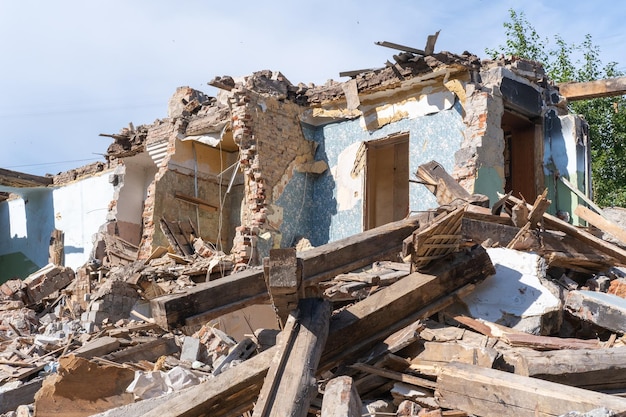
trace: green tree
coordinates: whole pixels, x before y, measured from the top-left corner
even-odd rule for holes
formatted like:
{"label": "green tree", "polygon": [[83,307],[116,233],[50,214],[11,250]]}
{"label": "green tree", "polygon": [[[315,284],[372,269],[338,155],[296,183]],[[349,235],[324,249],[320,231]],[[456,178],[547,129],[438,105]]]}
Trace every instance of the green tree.
{"label": "green tree", "polygon": [[[554,46],[549,49],[550,43],[548,37],[542,42],[540,36],[526,18],[524,13],[509,9],[510,21],[503,24],[506,36],[506,43],[495,49],[486,49],[486,53],[493,58],[503,55],[512,55],[541,62],[551,80],[558,83],[571,81],[582,82],[622,76],[625,74],[617,70],[617,63],[611,62],[604,66],[600,59],[600,48],[593,43],[592,36],[588,34],[580,45],[568,43],[558,35],[554,37]],[[583,116],[590,126],[590,135],[593,189],[595,202],[602,206],[626,206],[626,96],[621,96],[570,102],[570,111]]]}

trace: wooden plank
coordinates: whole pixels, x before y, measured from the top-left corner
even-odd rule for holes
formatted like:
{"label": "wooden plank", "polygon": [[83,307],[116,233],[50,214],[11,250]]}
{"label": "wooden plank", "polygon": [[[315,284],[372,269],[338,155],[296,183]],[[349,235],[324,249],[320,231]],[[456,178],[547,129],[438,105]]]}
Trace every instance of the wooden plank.
{"label": "wooden plank", "polygon": [[468,413],[488,417],[514,416],[519,417],[532,417],[559,416],[571,411],[586,412],[596,408],[605,407],[617,412],[626,411],[626,399],[542,380],[478,366],[453,362],[443,367],[437,381],[436,397],[441,407],[463,410]]}
{"label": "wooden plank", "polygon": [[449,174],[445,170],[437,161],[431,161],[430,162],[420,165],[415,175],[421,179],[426,187],[436,196],[437,202],[440,205],[458,204],[460,202],[470,202],[477,205],[485,207],[489,206],[488,197],[480,195],[472,195],[466,190]]}
{"label": "wooden plank", "polygon": [[103,356],[119,348],[120,344],[120,340],[117,338],[108,336],[105,336],[92,340],[88,342],[84,345],[77,349],[73,351],[73,355],[87,359],[97,356]]}
{"label": "wooden plank", "polygon": [[[156,323],[165,330],[186,324],[186,319],[191,318],[192,323],[203,323],[228,312],[235,311],[248,305],[264,303],[270,300],[261,269],[251,269],[206,283],[200,284],[182,294],[173,294],[160,297],[151,300],[152,313]],[[371,264],[377,260],[394,259],[401,250],[403,239],[410,235],[420,225],[418,216],[391,223],[371,230],[299,253],[298,257],[302,265],[302,273],[305,287],[315,286],[320,282]]]}
{"label": "wooden plank", "polygon": [[426,379],[403,373],[384,369],[361,363],[357,363],[350,366],[350,367],[360,371],[381,376],[387,378],[398,381],[417,386],[431,389],[435,389],[437,385],[435,382]]}
{"label": "wooden plank", "polygon": [[559,176],[559,180],[568,188],[573,192],[580,198],[588,205],[596,211],[600,215],[604,216],[603,210],[598,206],[582,192],[563,176]]}
{"label": "wooden plank", "polygon": [[[434,263],[428,271],[414,273],[334,315],[331,324],[331,334],[341,331],[342,337],[329,337],[322,359],[321,369],[326,370],[343,362],[352,355],[358,356],[368,349],[373,342],[383,339],[400,328],[395,327],[402,318],[418,312],[429,305],[469,283],[477,282],[496,272],[485,249],[479,245],[465,251],[449,255],[440,262]],[[376,340],[368,339],[374,335]],[[413,321],[420,317],[411,317]]]}
{"label": "wooden plank", "polygon": [[[612,257],[621,265],[626,265],[626,250],[623,249],[609,243],[591,234],[557,218],[547,213],[543,215],[546,227],[561,231],[572,236],[607,255]],[[512,196],[508,197],[512,202],[516,203],[520,200]]]}
{"label": "wooden plank", "polygon": [[574,213],[592,225],[603,231],[608,233],[620,240],[621,242],[626,244],[626,232],[623,228],[600,215],[596,213],[585,207],[578,205],[575,210]]}
{"label": "wooden plank", "polygon": [[218,209],[218,207],[212,205],[205,200],[191,196],[178,192],[175,193],[175,198],[197,206],[202,209],[209,212],[216,212]]}
{"label": "wooden plank", "polygon": [[613,78],[584,82],[570,82],[557,84],[560,94],[565,97],[570,101],[581,100],[586,100],[595,98],[615,96],[620,96],[626,94],[626,77],[616,77],[618,78]]}
{"label": "wooden plank", "polygon": [[328,334],[331,305],[327,300],[308,298],[300,300],[297,312],[290,316],[295,325],[288,335],[279,342],[278,349],[268,373],[254,408],[253,417],[269,417],[279,415],[298,417],[306,417],[309,409],[310,401],[317,392],[315,373]]}
{"label": "wooden plank", "polygon": [[321,417],[361,417],[362,413],[362,403],[351,377],[347,376],[340,376],[330,380],[326,385],[323,398],[321,412]]}
{"label": "wooden plank", "polygon": [[217,280],[199,284],[182,294],[171,294],[155,298],[150,301],[152,315],[156,324],[165,329],[171,328],[185,324],[185,319],[194,316],[200,315],[197,321],[208,321],[228,312],[235,311],[245,305],[247,300],[254,299],[257,304],[269,301],[269,297],[263,276],[263,271],[259,269],[250,269],[245,271],[233,274]]}
{"label": "wooden plank", "polygon": [[534,335],[519,331],[499,324],[464,316],[453,316],[454,320],[480,333],[490,337],[495,337],[512,346],[521,347],[531,347],[535,349],[545,350],[566,349],[593,349],[602,347],[599,341],[582,339]]}
{"label": "wooden plank", "polygon": [[[193,417],[201,415],[219,416],[232,415],[239,415],[251,408],[252,403],[257,397],[269,368],[270,363],[277,350],[275,347],[269,349],[205,382],[190,388],[182,394],[154,408],[146,413],[142,414],[143,417]],[[239,411],[242,405],[245,406],[243,412],[233,413],[233,409]]]}
{"label": "wooden plank", "polygon": [[543,352],[528,349],[517,349],[509,353],[505,353],[505,357],[510,356],[515,368],[515,373],[520,375],[533,377],[562,384],[593,390],[613,390],[626,388],[626,346],[597,349],[562,350]]}

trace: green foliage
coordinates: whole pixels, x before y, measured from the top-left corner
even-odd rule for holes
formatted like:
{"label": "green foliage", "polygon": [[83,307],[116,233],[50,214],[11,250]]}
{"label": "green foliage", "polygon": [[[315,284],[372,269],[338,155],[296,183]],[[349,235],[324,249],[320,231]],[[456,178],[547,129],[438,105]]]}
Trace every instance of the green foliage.
{"label": "green foliage", "polygon": [[[526,18],[523,12],[517,12],[510,9],[510,21],[503,24],[507,39],[505,45],[501,45],[496,49],[486,49],[486,53],[493,58],[503,55],[512,55],[541,62],[551,80],[558,83],[572,81],[583,82],[622,76],[625,74],[617,70],[617,63],[613,62],[603,66],[600,57],[600,48],[593,43],[591,35],[587,34],[581,44],[569,44],[559,35],[554,37],[554,47],[548,49],[549,42],[547,38],[542,42],[540,36]],[[626,96],[602,98],[571,102],[570,107],[572,112],[582,115],[589,125],[591,150],[593,189],[596,203],[602,206],[619,206],[626,207]]]}

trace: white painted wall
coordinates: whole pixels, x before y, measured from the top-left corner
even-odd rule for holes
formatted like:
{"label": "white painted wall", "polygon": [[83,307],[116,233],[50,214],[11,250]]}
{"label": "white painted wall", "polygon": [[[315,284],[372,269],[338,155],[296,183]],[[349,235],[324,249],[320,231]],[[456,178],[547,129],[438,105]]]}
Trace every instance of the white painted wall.
{"label": "white painted wall", "polygon": [[108,170],[97,175],[80,180],[54,190],[53,195],[54,217],[54,227],[64,232],[65,254],[65,265],[75,269],[86,263],[92,250],[94,236],[106,221],[109,205],[114,198],[114,187],[109,181],[109,175],[114,171]]}

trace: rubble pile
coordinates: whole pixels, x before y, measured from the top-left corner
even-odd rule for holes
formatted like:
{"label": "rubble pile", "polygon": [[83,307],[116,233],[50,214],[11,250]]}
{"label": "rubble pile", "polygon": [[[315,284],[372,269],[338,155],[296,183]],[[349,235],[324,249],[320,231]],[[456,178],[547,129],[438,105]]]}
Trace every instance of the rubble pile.
{"label": "rubble pile", "polygon": [[[133,260],[132,248],[119,246],[114,239],[103,239],[102,256],[75,272],[52,263],[24,280],[10,280],[0,287],[0,414],[7,416],[276,416],[280,415],[307,416],[614,416],[626,413],[626,364],[626,269],[626,252],[617,241],[600,238],[607,228],[579,228],[545,212],[551,203],[541,194],[532,205],[507,194],[488,208],[484,196],[468,195],[443,176],[432,178],[432,164],[420,167],[417,175],[431,183],[440,207],[319,247],[272,249],[261,267],[235,271],[232,259],[196,237],[157,250],[145,261]],[[236,337],[221,326],[220,318],[260,303],[273,306],[275,327],[255,328],[250,320],[246,331]]]}

